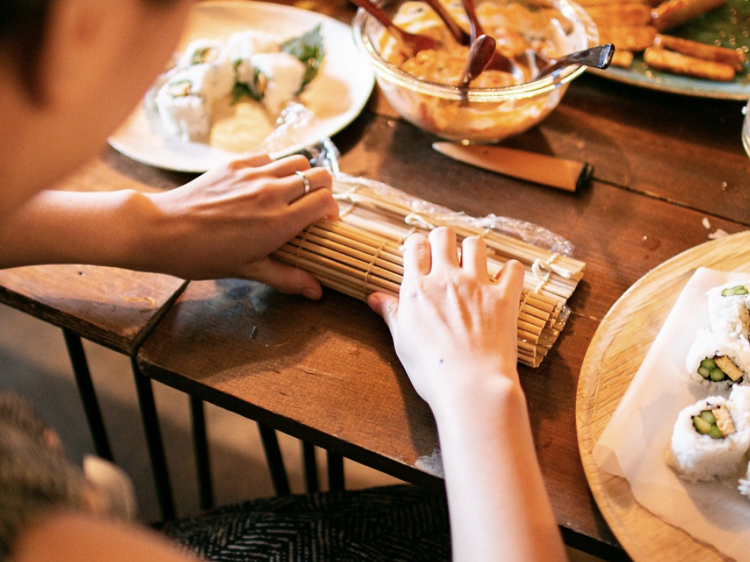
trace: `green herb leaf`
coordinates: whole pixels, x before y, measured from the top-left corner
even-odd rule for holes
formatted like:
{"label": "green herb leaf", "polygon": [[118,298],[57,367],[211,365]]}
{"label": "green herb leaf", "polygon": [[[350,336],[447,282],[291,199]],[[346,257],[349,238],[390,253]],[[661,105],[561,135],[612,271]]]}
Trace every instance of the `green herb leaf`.
{"label": "green herb leaf", "polygon": [[256,101],[260,101],[257,95],[246,83],[242,82],[235,82],[232,89],[232,105],[236,104],[240,102],[245,98],[249,98]]}
{"label": "green herb leaf", "polygon": [[323,42],[323,37],[321,33],[321,25],[319,24],[314,28],[298,37],[292,38],[284,42],[281,47],[282,51],[293,56],[306,65],[306,71],[303,80],[303,87],[312,81],[316,76],[323,62],[325,55],[325,50]]}

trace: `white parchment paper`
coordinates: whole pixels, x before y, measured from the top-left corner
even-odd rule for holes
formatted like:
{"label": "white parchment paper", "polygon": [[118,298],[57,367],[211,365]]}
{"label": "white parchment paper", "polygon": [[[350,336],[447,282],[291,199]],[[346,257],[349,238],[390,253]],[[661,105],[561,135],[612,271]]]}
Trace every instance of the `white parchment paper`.
{"label": "white parchment paper", "polygon": [[[728,396],[728,391],[719,391],[687,380],[685,358],[699,328],[709,328],[709,322],[706,292],[713,287],[726,283],[748,279],[748,274],[730,273],[701,268],[696,271],[681,294],[593,451],[594,459],[604,471],[627,478],[636,501],[666,522],[683,529],[699,540],[738,560],[750,560],[750,501],[738,492],[736,479],[710,483],[690,483],[678,478],[665,462],[665,453],[668,449],[675,420],[680,410],[709,395]],[[744,475],[744,467],[740,467],[738,477]]]}

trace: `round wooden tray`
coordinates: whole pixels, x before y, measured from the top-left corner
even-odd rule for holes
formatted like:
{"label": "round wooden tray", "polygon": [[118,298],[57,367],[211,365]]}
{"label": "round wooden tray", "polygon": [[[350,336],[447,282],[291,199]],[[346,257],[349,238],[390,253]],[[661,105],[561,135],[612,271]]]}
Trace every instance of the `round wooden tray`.
{"label": "round wooden tray", "polygon": [[683,531],[665,523],[635,501],[627,481],[602,471],[593,459],[592,451],[634,375],[637,371],[683,288],[698,267],[705,267],[725,271],[750,271],[750,232],[743,232],[696,246],[663,263],[640,279],[614,304],[601,323],[586,353],[579,379],[576,404],[578,441],[584,469],[593,494],[602,513],[621,544],[635,561],[685,562],[692,561],[709,562],[731,560],[711,547],[697,541]]}

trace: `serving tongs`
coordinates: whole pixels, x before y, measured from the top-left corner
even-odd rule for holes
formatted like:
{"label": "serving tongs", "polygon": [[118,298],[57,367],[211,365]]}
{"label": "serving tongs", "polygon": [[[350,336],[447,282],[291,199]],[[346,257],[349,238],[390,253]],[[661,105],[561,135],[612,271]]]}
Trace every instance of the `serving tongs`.
{"label": "serving tongs", "polygon": [[411,33],[404,30],[395,25],[389,16],[375,4],[369,0],[350,0],[355,4],[368,12],[380,22],[384,26],[399,45],[399,48],[408,56],[413,56],[422,50],[435,49],[438,45],[438,41],[430,37]]}
{"label": "serving tongs", "polygon": [[588,49],[572,53],[564,56],[558,59],[543,59],[546,64],[533,79],[539,79],[555,72],[567,66],[574,65],[579,65],[601,69],[605,69],[610,65],[615,49],[614,44],[604,44]]}

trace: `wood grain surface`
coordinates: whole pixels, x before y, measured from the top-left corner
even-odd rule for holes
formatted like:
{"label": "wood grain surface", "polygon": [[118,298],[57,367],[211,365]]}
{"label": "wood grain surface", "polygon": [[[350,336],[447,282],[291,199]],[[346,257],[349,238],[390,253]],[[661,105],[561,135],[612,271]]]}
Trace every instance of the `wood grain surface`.
{"label": "wood grain surface", "polygon": [[[693,247],[707,248],[706,261],[721,242],[701,246],[717,228],[734,234],[749,226],[750,191],[744,189],[750,176],[750,163],[739,142],[742,117],[740,103],[693,99],[647,91],[586,75],[572,82],[560,106],[537,127],[502,144],[512,147],[593,163],[595,181],[573,195],[476,169],[450,160],[431,150],[435,138],[400,119],[376,88],[367,110],[333,139],[341,151],[342,171],[380,180],[422,198],[477,216],[493,213],[539,224],[573,241],[575,257],[587,263],[584,279],[570,301],[571,317],[555,347],[538,370],[520,368],[537,451],[558,521],[564,528],[607,544],[618,544],[590,492],[576,434],[576,392],[584,359],[586,371],[614,349],[596,333],[607,312],[634,283],[651,271],[672,272],[663,262]],[[279,293],[257,283],[235,280],[191,283],[170,309],[170,303],[183,285],[182,280],[136,272],[69,265],[0,271],[0,300],[128,354],[158,321],[140,351],[139,362],[147,375],[212,402],[415,483],[441,487],[432,459],[438,444],[431,412],[415,393],[396,358],[386,326],[362,303],[329,291],[318,304]],[[76,176],[65,181],[60,189],[169,189],[193,177],[159,170],[133,162],[109,149]],[[344,0],[285,0],[281,3],[318,11],[348,24],[355,13],[354,5]],[[654,315],[669,309],[667,298],[640,315],[655,323],[641,333],[633,331],[628,344],[646,345],[659,320]],[[619,532],[621,525],[611,518],[611,504],[605,505],[610,523]],[[670,292],[684,279],[679,276],[663,287]],[[616,496],[609,502],[629,505],[626,497]],[[668,554],[679,550],[676,544],[665,547]],[[622,539],[629,551],[636,540]]]}
{"label": "wood grain surface", "polygon": [[[237,283],[239,288],[227,289],[218,284],[192,283],[144,344],[138,357],[145,374],[195,395],[411,481],[429,485],[432,479],[423,462],[437,446],[434,424],[427,408],[414,393],[394,354],[387,330],[365,305],[328,291],[323,303],[311,303]],[[568,237],[576,246],[574,255],[588,264],[583,280],[570,302],[571,318],[556,346],[538,370],[521,368],[537,450],[559,523],[567,528],[608,543],[616,543],[593,501],[581,464],[575,430],[575,397],[579,370],[587,348],[602,318],[624,291],[649,270],[678,253],[708,240],[702,213],[642,194],[596,181],[575,196],[499,176],[451,161],[430,149],[433,137],[404,122],[367,112],[335,139],[342,151],[341,166],[346,173],[379,179],[420,197],[475,215],[493,213],[528,220]],[[712,217],[713,226],[735,232],[743,226]],[[256,326],[256,337],[267,338],[262,348],[248,336]],[[229,298],[244,292],[254,295],[252,307],[246,298]],[[273,349],[283,354],[272,358]],[[317,373],[311,381],[307,372]]]}
{"label": "wood grain surface", "polygon": [[698,267],[707,267],[724,271],[750,271],[750,233],[745,232],[699,245],[673,258],[651,271],[633,285],[615,304],[601,323],[586,354],[579,379],[576,408],[579,445],[585,472],[598,505],[616,536],[632,558],[637,561],[716,561],[729,559],[711,547],[698,542],[685,532],[663,522],[636,502],[625,479],[611,475],[600,469],[593,458],[592,451],[634,375],[637,371],[683,288]]}
{"label": "wood grain surface", "polygon": [[[128,355],[132,354],[145,336],[184,287],[185,281],[171,276],[87,265],[62,264],[35,266],[0,270],[0,303],[8,305],[102,345]],[[155,191],[161,177],[161,186],[173,185],[173,179],[154,169],[145,170],[107,149],[102,157],[96,158],[75,174],[59,183],[54,189],[77,191],[108,191],[120,189],[133,189],[141,191]],[[149,177],[149,184],[143,180]],[[113,161],[121,165],[112,165]]]}

